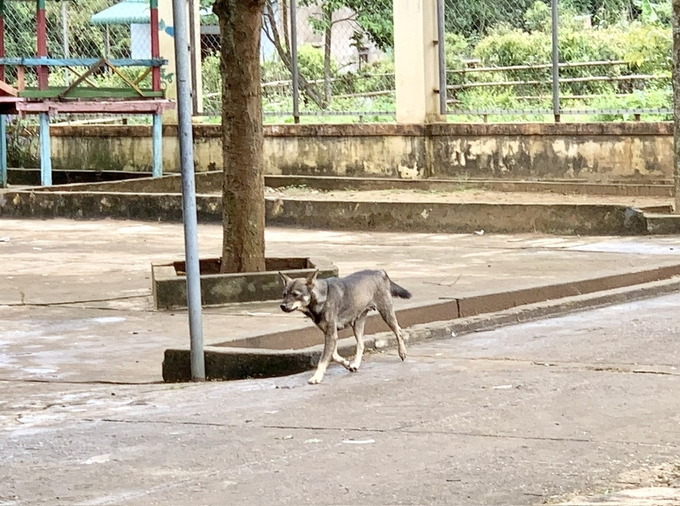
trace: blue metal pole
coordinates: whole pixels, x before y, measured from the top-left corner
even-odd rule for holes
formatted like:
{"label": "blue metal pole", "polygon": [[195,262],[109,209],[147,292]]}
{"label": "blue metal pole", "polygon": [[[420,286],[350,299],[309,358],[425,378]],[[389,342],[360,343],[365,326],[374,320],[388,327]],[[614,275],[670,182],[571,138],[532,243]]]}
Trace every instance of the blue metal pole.
{"label": "blue metal pole", "polygon": [[6,126],[6,115],[0,113],[0,187],[6,187],[8,183],[7,170],[7,149]]}
{"label": "blue metal pole", "polygon": [[185,248],[187,283],[187,299],[190,333],[191,381],[205,381],[205,369],[203,344],[201,306],[200,273],[197,233],[197,224],[192,125],[191,121],[192,111],[188,41],[187,37],[186,0],[173,0],[174,40],[175,45],[178,122],[178,132],[180,152],[180,162],[182,181],[182,195],[184,222]]}
{"label": "blue metal pole", "polygon": [[152,171],[152,177],[157,178],[163,176],[162,159],[162,115],[158,113],[153,115],[152,141],[153,143],[152,154],[153,158]]}
{"label": "blue metal pole", "polygon": [[52,186],[52,181],[51,150],[50,145],[50,137],[49,114],[45,113],[39,113],[39,132],[40,154],[41,186]]}

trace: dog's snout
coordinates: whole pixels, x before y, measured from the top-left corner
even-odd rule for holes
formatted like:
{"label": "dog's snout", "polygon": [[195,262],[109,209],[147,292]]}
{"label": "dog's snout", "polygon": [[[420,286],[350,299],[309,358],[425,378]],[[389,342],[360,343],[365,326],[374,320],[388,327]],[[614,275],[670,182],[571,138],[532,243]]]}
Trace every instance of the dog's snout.
{"label": "dog's snout", "polygon": [[295,309],[295,307],[291,307],[290,305],[285,302],[282,302],[280,306],[281,310],[287,313],[290,313],[294,311]]}

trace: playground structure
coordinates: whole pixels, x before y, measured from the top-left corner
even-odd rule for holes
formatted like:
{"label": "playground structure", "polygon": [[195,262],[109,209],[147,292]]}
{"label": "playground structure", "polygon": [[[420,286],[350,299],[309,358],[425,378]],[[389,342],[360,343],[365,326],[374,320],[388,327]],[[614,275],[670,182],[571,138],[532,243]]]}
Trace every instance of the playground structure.
{"label": "playground structure", "polygon": [[[36,54],[7,56],[5,52],[7,28],[6,14],[9,3],[27,3],[21,0],[0,0],[0,187],[7,185],[7,142],[6,127],[7,115],[19,115],[36,114],[39,119],[39,144],[41,185],[51,186],[52,173],[50,149],[50,117],[55,114],[96,114],[100,113],[152,115],[153,160],[152,173],[154,177],[162,176],[162,114],[165,109],[174,107],[174,103],[166,99],[161,82],[161,68],[167,61],[160,58],[158,0],[128,0],[128,3],[148,5],[150,24],[150,58],[110,58],[108,54],[93,54],[89,57],[63,58],[52,58],[48,42],[48,28],[46,18],[46,0],[35,0]],[[50,84],[50,69],[65,69],[65,77],[60,84]],[[95,78],[103,73],[115,77],[116,86],[100,86]],[[144,70],[132,78],[130,69]]]}

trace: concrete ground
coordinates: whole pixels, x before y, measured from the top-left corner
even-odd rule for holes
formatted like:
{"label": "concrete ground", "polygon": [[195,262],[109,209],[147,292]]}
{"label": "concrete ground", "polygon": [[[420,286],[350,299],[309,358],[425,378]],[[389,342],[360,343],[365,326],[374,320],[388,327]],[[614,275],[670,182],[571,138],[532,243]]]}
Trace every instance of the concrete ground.
{"label": "concrete ground", "polygon": [[[163,350],[188,344],[187,312],[154,312],[150,296],[150,263],[178,260],[183,254],[182,225],[124,221],[0,220],[0,227],[0,504],[356,504],[531,504],[566,501],[574,491],[600,491],[616,481],[619,473],[675,461],[678,454],[678,327],[674,312],[680,299],[674,295],[410,347],[407,362],[401,363],[393,351],[368,356],[363,370],[355,375],[333,366],[322,386],[306,386],[307,373],[284,378],[195,385],[160,383]],[[680,263],[680,237],[582,237],[368,233],[268,229],[267,246],[269,256],[326,256],[339,266],[341,275],[363,268],[383,267],[415,296],[399,306],[425,304],[446,297],[472,295],[590,278]],[[204,334],[206,344],[309,325],[301,316],[282,314],[275,301],[205,309]],[[220,226],[199,226],[200,256],[219,256]]]}

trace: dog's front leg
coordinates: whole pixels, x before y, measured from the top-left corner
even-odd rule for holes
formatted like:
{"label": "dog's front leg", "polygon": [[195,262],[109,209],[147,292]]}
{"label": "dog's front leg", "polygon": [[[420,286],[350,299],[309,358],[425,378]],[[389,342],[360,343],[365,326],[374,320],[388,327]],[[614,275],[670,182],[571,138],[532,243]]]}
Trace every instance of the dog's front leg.
{"label": "dog's front leg", "polygon": [[336,349],[338,336],[337,335],[337,330],[335,325],[331,325],[332,328],[327,328],[325,332],[325,338],[324,349],[315,373],[308,381],[309,384],[317,384],[321,382],[324,376],[326,370]]}

